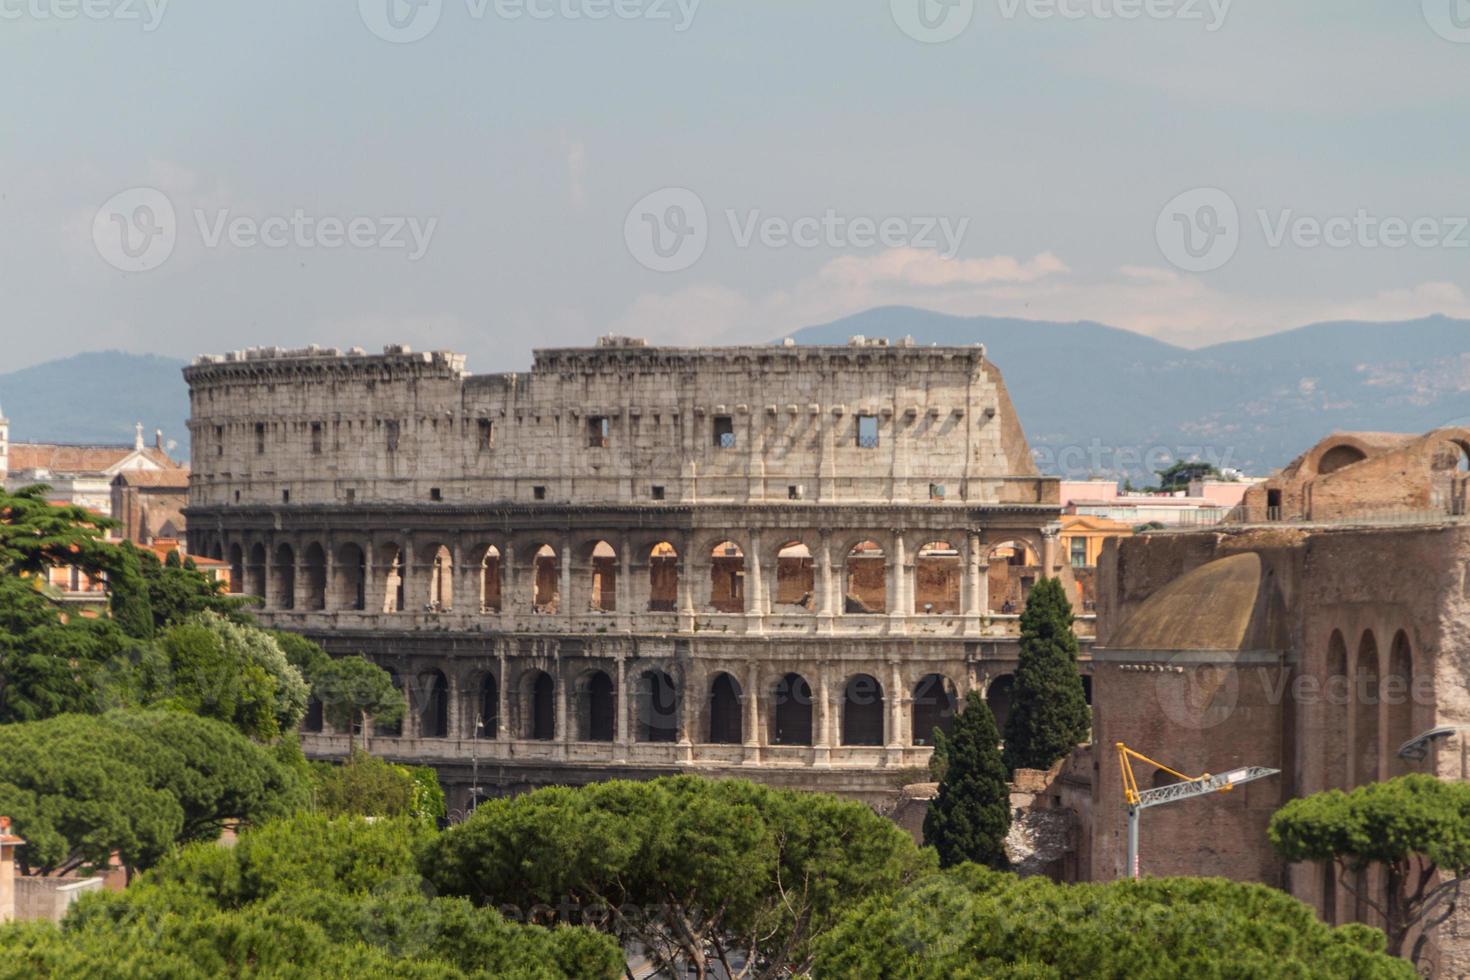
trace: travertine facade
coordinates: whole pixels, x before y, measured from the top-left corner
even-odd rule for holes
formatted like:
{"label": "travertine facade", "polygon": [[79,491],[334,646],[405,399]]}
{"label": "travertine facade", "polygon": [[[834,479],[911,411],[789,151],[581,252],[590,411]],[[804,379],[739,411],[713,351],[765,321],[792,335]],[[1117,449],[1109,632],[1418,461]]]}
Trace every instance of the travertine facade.
{"label": "travertine facade", "polygon": [[[263,596],[267,621],[313,635],[338,655],[363,651],[399,676],[412,707],[401,733],[374,739],[375,752],[437,764],[459,806],[477,769],[483,793],[688,767],[873,797],[891,794],[929,755],[930,734],[969,689],[1003,684],[1014,663],[1020,599],[1042,573],[1069,576],[1056,542],[1058,483],[1038,475],[1000,375],[980,348],[917,348],[856,339],[848,347],[657,348],[609,337],[595,348],[538,351],[529,374],[467,376],[460,355],[389,349],[383,354],[266,350],[199,359],[184,372],[192,390],[193,471],[188,518],[191,552],[229,560],[240,589]],[[308,734],[308,752],[340,755],[345,735]]]}

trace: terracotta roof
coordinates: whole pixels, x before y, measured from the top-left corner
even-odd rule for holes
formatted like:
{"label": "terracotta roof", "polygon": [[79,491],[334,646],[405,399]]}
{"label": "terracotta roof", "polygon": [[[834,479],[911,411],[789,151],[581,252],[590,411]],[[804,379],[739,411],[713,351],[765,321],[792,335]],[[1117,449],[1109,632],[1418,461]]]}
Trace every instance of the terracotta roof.
{"label": "terracotta roof", "polygon": [[[44,469],[57,473],[101,473],[119,464],[136,451],[132,445],[74,445],[14,442],[10,446],[9,469],[13,471]],[[157,447],[146,447],[141,453],[157,465],[166,469],[176,469],[180,466]]]}
{"label": "terracotta roof", "polygon": [[189,468],[184,467],[161,470],[123,470],[113,480],[114,485],[148,488],[163,488],[187,490],[189,485]]}

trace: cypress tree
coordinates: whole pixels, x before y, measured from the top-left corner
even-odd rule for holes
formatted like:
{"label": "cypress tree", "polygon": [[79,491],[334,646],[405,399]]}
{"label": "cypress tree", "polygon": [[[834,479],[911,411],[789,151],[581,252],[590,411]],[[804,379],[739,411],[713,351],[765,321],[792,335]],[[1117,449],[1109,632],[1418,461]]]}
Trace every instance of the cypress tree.
{"label": "cypress tree", "polygon": [[1019,657],[1011,706],[1005,729],[1004,763],[1009,773],[1019,768],[1045,770],[1090,738],[1091,720],[1077,663],[1078,642],[1073,629],[1073,611],[1059,579],[1042,579],[1030,592],[1022,617]]}
{"label": "cypress tree", "polygon": [[949,867],[968,861],[1004,870],[1008,865],[1003,843],[1010,829],[1011,814],[1006,773],[998,747],[998,734],[993,715],[977,691],[969,693],[964,711],[956,718],[953,731],[944,741],[944,777],[924,821],[924,842],[937,850],[942,867]]}

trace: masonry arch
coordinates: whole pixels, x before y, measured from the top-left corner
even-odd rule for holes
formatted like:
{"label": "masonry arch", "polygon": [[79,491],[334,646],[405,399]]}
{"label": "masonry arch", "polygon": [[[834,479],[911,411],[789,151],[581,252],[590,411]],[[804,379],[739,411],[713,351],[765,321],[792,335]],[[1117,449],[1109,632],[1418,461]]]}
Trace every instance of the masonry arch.
{"label": "masonry arch", "polygon": [[617,697],[614,682],[608,673],[602,670],[592,670],[582,675],[577,684],[578,740],[586,742],[614,742],[616,727]]}
{"label": "masonry arch", "polygon": [[234,594],[243,594],[246,590],[246,582],[244,558],[244,554],[240,544],[234,542],[229,549],[230,581],[230,592]]}
{"label": "masonry arch", "polygon": [[1348,444],[1340,444],[1329,449],[1320,456],[1317,467],[1317,475],[1322,476],[1330,474],[1367,459],[1367,454],[1361,448]]}
{"label": "masonry arch", "polygon": [[313,734],[318,734],[324,731],[324,707],[322,702],[313,694],[308,700],[307,708],[301,724],[301,730],[306,733]]}
{"label": "masonry arch", "polygon": [[589,588],[588,609],[595,612],[617,612],[618,555],[615,548],[606,540],[599,540],[590,545],[586,551],[589,578],[588,583]]}
{"label": "masonry arch", "polygon": [[1391,645],[1387,670],[1380,693],[1383,699],[1387,741],[1388,774],[1390,778],[1410,772],[1408,762],[1397,755],[1397,749],[1416,734],[1413,718],[1414,709],[1412,650],[1407,633],[1401,629],[1395,635]]}
{"label": "masonry arch", "polygon": [[770,739],[772,745],[791,745],[810,746],[812,742],[813,697],[809,684],[801,675],[793,672],[784,675],[775,685],[773,695],[772,729]]}
{"label": "masonry arch", "polygon": [[426,611],[435,613],[452,611],[454,604],[454,566],[452,553],[446,545],[432,545],[428,550],[431,557],[427,567],[429,575],[428,592],[425,605]]}
{"label": "masonry arch", "polygon": [[249,564],[247,568],[247,593],[264,599],[266,595],[266,577],[267,557],[264,543],[256,542],[251,548],[249,555]]}
{"label": "masonry arch", "polygon": [[1357,655],[1353,697],[1355,710],[1353,747],[1354,759],[1354,782],[1356,786],[1378,781],[1380,768],[1380,678],[1378,645],[1373,632],[1369,629],[1361,638]]}
{"label": "masonry arch", "polygon": [[710,606],[715,612],[738,613],[745,611],[745,556],[739,545],[727,540],[715,545],[711,552],[711,581]]}
{"label": "masonry arch", "polygon": [[548,672],[533,668],[522,675],[519,701],[521,720],[520,734],[522,738],[537,741],[553,741],[556,736],[555,682]]}
{"label": "masonry arch", "polygon": [[359,611],[366,610],[366,599],[367,565],[364,551],[358,544],[348,542],[338,548],[333,573],[333,604],[336,608]]}
{"label": "masonry arch", "polygon": [[[398,719],[390,722],[384,722],[374,719],[374,735],[388,737],[401,737],[403,733],[403,717],[401,714]],[[389,676],[393,687],[398,691],[403,692],[403,685],[401,677],[397,670],[388,667]]]}
{"label": "masonry arch", "polygon": [[419,736],[425,738],[446,738],[449,734],[449,702],[448,683],[443,671],[433,669],[421,673],[417,679],[416,694]]}
{"label": "masonry arch", "polygon": [[1038,547],[1024,538],[1015,538],[991,545],[988,554],[990,613],[1004,615],[1021,613],[1031,589],[1040,578],[1042,570]]}
{"label": "masonry arch", "polygon": [[846,555],[844,573],[844,612],[848,614],[881,614],[887,612],[887,559],[883,546],[874,540],[865,540],[853,546]]}
{"label": "masonry arch", "polygon": [[549,615],[557,612],[561,604],[560,585],[560,563],[555,549],[549,545],[542,545],[533,553],[532,566],[532,595],[533,609],[536,613]]}
{"label": "masonry arch", "polygon": [[911,726],[911,743],[916,746],[926,746],[935,744],[934,731],[938,730],[947,735],[952,731],[957,705],[957,698],[954,685],[941,674],[927,674],[918,681],[913,690]]}
{"label": "masonry arch", "polygon": [[502,566],[500,549],[493,545],[485,547],[480,563],[479,576],[479,606],[482,613],[500,613],[502,608]]}
{"label": "masonry arch", "polygon": [[303,557],[303,567],[305,576],[304,604],[308,611],[319,611],[327,609],[327,567],[326,554],[320,543],[312,542],[305,550]]}
{"label": "masonry arch", "polygon": [[678,715],[679,705],[674,679],[665,671],[655,669],[645,671],[638,677],[637,702],[637,740],[641,742],[660,743],[672,743],[678,741],[679,720]]}
{"label": "masonry arch", "polygon": [[406,571],[403,552],[397,545],[389,544],[383,547],[382,567],[384,572],[382,582],[382,611],[386,613],[403,612],[405,607],[405,581]]}
{"label": "masonry arch", "polygon": [[486,739],[497,739],[499,730],[499,682],[494,672],[486,671],[480,680],[478,694],[477,717],[473,725],[474,737]]}
{"label": "masonry arch", "polygon": [[295,606],[295,594],[296,576],[295,553],[289,544],[283,543],[276,547],[270,573],[269,599],[273,607],[285,610],[293,610]]}
{"label": "masonry arch", "polygon": [[1013,700],[1015,681],[1013,674],[1004,674],[995,678],[988,686],[985,699],[995,719],[998,732],[1003,736]]}
{"label": "masonry arch", "polygon": [[927,543],[918,549],[915,559],[914,600],[912,613],[920,615],[955,615],[961,611],[961,584],[963,576],[963,566],[960,550],[946,541],[940,540]]}
{"label": "masonry arch", "polygon": [[1325,678],[1322,701],[1324,717],[1324,788],[1349,789],[1349,708],[1351,685],[1346,642],[1340,630],[1334,630],[1329,638],[1325,666]]}
{"label": "masonry arch", "polygon": [[880,746],[884,744],[884,694],[882,686],[877,679],[867,674],[856,674],[845,683],[841,705],[841,744],[845,746]]}
{"label": "masonry arch", "polygon": [[739,683],[728,672],[721,672],[713,679],[710,689],[708,742],[712,744],[741,744],[743,740],[743,720],[741,691]]}
{"label": "masonry arch", "polygon": [[650,612],[675,612],[677,607],[679,584],[679,554],[674,545],[666,540],[653,545],[649,552],[649,598],[647,607]]}
{"label": "masonry arch", "polygon": [[815,571],[813,558],[809,546],[797,539],[781,545],[776,551],[776,586],[774,605],[792,610],[813,611],[815,602]]}

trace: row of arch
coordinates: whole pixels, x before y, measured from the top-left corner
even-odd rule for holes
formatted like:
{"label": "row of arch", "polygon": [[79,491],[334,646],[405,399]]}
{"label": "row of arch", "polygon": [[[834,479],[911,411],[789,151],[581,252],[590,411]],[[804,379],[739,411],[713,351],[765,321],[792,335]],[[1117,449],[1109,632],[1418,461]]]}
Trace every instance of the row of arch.
{"label": "row of arch", "polygon": [[[528,563],[519,564],[493,544],[477,549],[475,562],[462,570],[473,578],[473,589],[457,590],[455,557],[446,545],[429,545],[416,585],[402,547],[392,542],[380,545],[372,559],[359,543],[345,541],[330,555],[318,542],[307,543],[300,553],[290,544],[233,544],[227,549],[233,590],[267,598],[270,608],[307,611],[448,612],[464,601],[486,614],[497,614],[518,597],[535,614],[554,614],[566,609],[569,590],[582,607],[572,611],[596,613],[633,612],[632,590],[619,585],[634,574],[631,565],[609,541],[598,539],[561,554],[550,543],[533,546]],[[1037,578],[1011,572],[1040,571],[1036,549],[1017,539],[989,546],[971,587],[984,593],[983,608],[963,609],[966,570],[963,549],[944,539],[927,542],[913,555],[913,584],[896,580],[888,551],[877,540],[860,540],[846,549],[836,569],[820,568],[809,543],[793,538],[774,548],[774,580],[770,589],[761,588],[760,600],[781,613],[886,614],[902,608],[915,615],[956,615],[966,612],[1010,613],[1018,611],[1014,585],[1023,589]],[[686,579],[694,573],[674,543],[661,541],[640,550],[640,609],[651,612],[693,611],[694,597]],[[716,543],[707,553],[708,570],[702,606],[713,613],[753,612],[746,551],[732,539]],[[830,574],[842,598],[822,597]],[[998,589],[978,580],[980,575],[994,579],[1000,571]]]}
{"label": "row of arch", "polygon": [[1384,656],[1374,630],[1363,630],[1350,656],[1348,641],[1341,630],[1334,630],[1328,642],[1325,686],[1322,700],[1326,714],[1324,786],[1345,789],[1410,772],[1406,761],[1398,757],[1396,749],[1416,734],[1413,712],[1415,698],[1412,644],[1405,630],[1396,632]]}
{"label": "row of arch", "polygon": [[[394,671],[394,683],[404,688],[415,736],[425,738],[506,738],[536,741],[614,742],[619,739],[620,697],[613,675],[599,668],[586,669],[571,680],[565,719],[559,719],[558,679],[544,669],[527,668],[502,698],[501,681],[493,672],[483,673],[467,692],[458,732],[451,706],[451,684],[442,670],[422,671],[407,681]],[[669,672],[652,667],[629,678],[633,710],[628,720],[630,741],[669,744],[685,739],[703,744],[738,745],[749,740],[747,703],[742,682],[729,672],[718,672],[708,681],[699,731],[690,731],[677,682]],[[842,682],[837,693],[837,743],[843,746],[882,746],[888,743],[889,704],[883,684],[869,673],[855,673]],[[799,746],[816,745],[815,700],[811,683],[799,672],[786,672],[767,687],[765,744]],[[955,686],[940,674],[927,674],[914,685],[911,694],[909,744],[920,746],[932,745],[935,729],[948,733],[959,705]],[[313,704],[303,728],[309,732],[321,732],[324,726],[319,704]],[[990,687],[997,704],[1009,694],[1008,674]],[[376,728],[376,735],[403,736],[402,722]]]}

